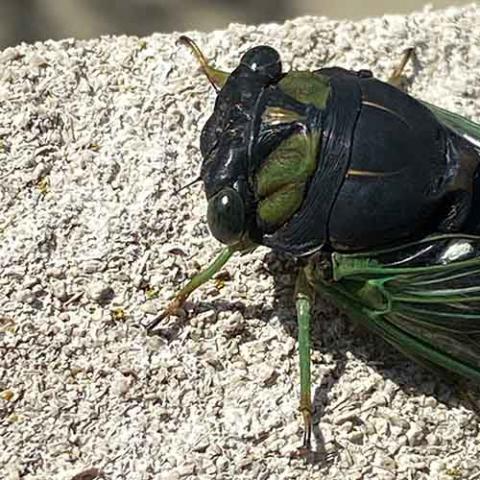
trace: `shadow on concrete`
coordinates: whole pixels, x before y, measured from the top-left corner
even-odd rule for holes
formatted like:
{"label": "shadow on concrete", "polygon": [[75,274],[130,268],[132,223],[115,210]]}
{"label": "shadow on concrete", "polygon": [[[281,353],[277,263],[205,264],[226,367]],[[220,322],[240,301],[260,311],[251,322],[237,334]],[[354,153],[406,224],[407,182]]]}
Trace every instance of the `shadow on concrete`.
{"label": "shadow on concrete", "polygon": [[[452,407],[460,404],[473,413],[479,414],[477,402],[479,397],[478,391],[473,392],[472,399],[463,395],[456,385],[426,370],[408,359],[379,337],[371,334],[352,322],[332,305],[319,298],[315,306],[314,318],[312,329],[313,351],[331,355],[334,367],[326,373],[314,391],[314,423],[313,432],[317,449],[308,456],[307,461],[318,464],[327,469],[333,464],[337,454],[326,449],[324,436],[319,425],[326,411],[331,408],[330,401],[332,389],[344,373],[348,361],[347,352],[374,368],[383,378],[391,380],[395,384],[406,394],[412,396],[426,395],[435,397],[439,402]],[[213,308],[218,311],[227,310],[240,311],[246,319],[259,318],[268,321],[274,314],[280,321],[286,333],[297,339],[297,327],[295,307],[293,302],[296,266],[295,260],[270,251],[259,269],[268,271],[274,278],[274,301],[273,308],[258,304],[245,304],[239,301],[231,302],[222,298],[198,303],[190,306],[197,312]],[[243,341],[255,340],[255,332],[250,330]],[[312,369],[317,368],[314,362]],[[339,451],[341,447],[337,445]]]}

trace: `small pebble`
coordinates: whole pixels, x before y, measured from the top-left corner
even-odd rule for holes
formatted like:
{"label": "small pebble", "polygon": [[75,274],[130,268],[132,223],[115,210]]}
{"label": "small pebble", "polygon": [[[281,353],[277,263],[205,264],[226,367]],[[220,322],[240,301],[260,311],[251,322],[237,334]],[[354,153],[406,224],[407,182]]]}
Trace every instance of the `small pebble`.
{"label": "small pebble", "polygon": [[103,303],[107,301],[111,300],[114,294],[113,289],[109,285],[104,282],[100,281],[96,281],[91,283],[88,287],[87,292],[88,297],[92,300],[98,303]]}
{"label": "small pebble", "polygon": [[52,295],[56,298],[61,301],[64,301],[68,299],[68,294],[66,288],[66,283],[63,281],[59,281],[52,283],[51,288]]}

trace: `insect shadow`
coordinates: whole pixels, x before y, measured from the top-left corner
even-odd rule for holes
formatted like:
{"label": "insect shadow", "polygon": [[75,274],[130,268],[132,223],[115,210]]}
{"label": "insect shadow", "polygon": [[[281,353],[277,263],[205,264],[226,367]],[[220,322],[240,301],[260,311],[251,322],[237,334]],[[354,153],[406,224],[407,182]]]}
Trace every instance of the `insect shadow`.
{"label": "insect shadow", "polygon": [[[447,378],[431,372],[407,358],[382,339],[357,325],[335,307],[322,298],[317,298],[312,323],[312,351],[331,357],[329,368],[314,391],[314,427],[313,431],[316,441],[317,449],[312,458],[315,462],[330,462],[331,458],[327,451],[323,434],[318,425],[327,410],[336,407],[331,403],[338,404],[333,391],[337,382],[345,372],[350,355],[369,365],[385,379],[391,381],[408,396],[433,396],[438,402],[450,407],[461,405],[480,418],[480,396],[477,387],[464,384],[456,384]],[[294,293],[296,262],[284,255],[274,252],[269,252],[264,259],[264,266],[274,278],[274,300],[273,307],[287,333],[297,338],[297,327],[294,300]],[[320,368],[321,364],[314,361],[311,369]],[[374,393],[373,389],[367,393]]]}
{"label": "insect shadow", "polygon": [[[321,464],[328,469],[340,449],[335,441],[327,447],[324,435],[319,425],[326,412],[339,407],[339,401],[334,390],[336,385],[346,370],[349,361],[352,356],[370,366],[386,380],[390,380],[408,396],[433,396],[438,402],[450,407],[461,405],[480,417],[480,397],[478,391],[473,391],[475,399],[468,393],[465,384],[460,387],[447,379],[434,374],[405,357],[382,339],[361,328],[324,299],[319,297],[316,301],[312,324],[312,352],[321,354],[322,361],[313,360],[312,370],[323,368],[325,372],[314,390],[313,406],[314,410],[313,433],[316,447],[306,459],[312,463]],[[212,308],[217,311],[240,311],[246,319],[255,318],[268,321],[275,315],[288,335],[297,338],[297,324],[294,297],[295,276],[298,269],[296,260],[283,254],[269,251],[258,265],[257,273],[267,273],[273,277],[274,288],[272,306],[257,303],[247,304],[240,301],[232,302],[222,297],[211,301],[196,303],[192,308],[198,312]],[[175,326],[156,332],[168,340],[177,336],[182,327],[175,321]],[[364,395],[375,393],[375,387],[371,387]],[[245,341],[249,340],[253,332],[245,334]],[[327,359],[328,365],[324,364],[323,358]],[[361,424],[359,417],[356,421]]]}
{"label": "insect shadow", "polygon": [[[313,361],[312,370],[320,368],[326,370],[314,391],[314,423],[313,432],[316,448],[307,459],[312,463],[322,464],[327,468],[332,464],[338,450],[336,442],[327,448],[324,435],[319,425],[326,412],[339,406],[339,400],[336,396],[335,386],[344,373],[351,356],[369,365],[385,379],[391,381],[408,396],[433,396],[438,402],[450,407],[461,405],[471,412],[480,416],[479,401],[480,397],[478,391],[473,391],[475,399],[468,393],[465,385],[460,386],[421,367],[398,352],[385,341],[356,325],[337,309],[322,298],[317,298],[312,325],[312,351],[328,359],[328,365],[322,365],[322,361]],[[247,318],[258,318],[267,321],[274,315],[278,318],[287,334],[297,339],[297,326],[294,297],[295,273],[297,269],[296,260],[275,252],[268,252],[259,266],[259,273],[267,272],[274,278],[273,307],[260,304],[247,304],[220,299],[207,303],[218,310],[239,310]],[[373,394],[376,387],[371,387],[365,394]],[[203,305],[196,305],[201,310]]]}

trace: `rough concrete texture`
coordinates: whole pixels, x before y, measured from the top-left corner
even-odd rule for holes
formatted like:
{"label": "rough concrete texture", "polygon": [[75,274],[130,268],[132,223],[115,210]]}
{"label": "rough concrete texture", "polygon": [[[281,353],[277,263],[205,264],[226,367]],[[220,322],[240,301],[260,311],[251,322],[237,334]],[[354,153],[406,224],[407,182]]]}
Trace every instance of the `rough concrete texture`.
{"label": "rough concrete texture", "polygon": [[[205,222],[205,203],[200,185],[174,194],[174,190],[196,176],[200,166],[199,131],[212,109],[214,94],[188,50],[175,44],[176,34],[142,38],[122,37],[40,43],[7,49],[0,56],[0,220],[1,242],[0,273],[0,459],[2,479],[89,480],[102,471],[107,479],[366,479],[426,479],[479,478],[480,443],[476,416],[449,386],[400,356],[380,340],[353,329],[351,323],[332,307],[319,301],[314,329],[315,446],[310,458],[295,458],[302,432],[298,411],[298,377],[295,316],[291,300],[293,264],[262,249],[231,262],[225,269],[231,275],[196,292],[187,306],[187,318],[165,320],[160,337],[148,337],[141,325],[161,308],[191,273],[210,260],[220,246],[210,237]],[[417,47],[418,62],[408,69],[414,95],[478,120],[480,113],[480,8],[473,7],[353,22],[330,21],[324,18],[302,18],[280,25],[232,26],[221,32],[191,34],[219,67],[232,69],[246,49],[260,43],[269,43],[281,52],[286,69],[311,69],[325,64],[371,69],[380,77],[386,77],[407,45]]]}

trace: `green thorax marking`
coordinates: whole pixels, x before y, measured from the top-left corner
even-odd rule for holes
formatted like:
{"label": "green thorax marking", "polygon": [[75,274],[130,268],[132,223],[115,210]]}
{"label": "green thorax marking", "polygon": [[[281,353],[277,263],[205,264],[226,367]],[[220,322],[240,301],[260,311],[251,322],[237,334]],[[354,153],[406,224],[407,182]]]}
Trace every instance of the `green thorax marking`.
{"label": "green thorax marking", "polygon": [[[300,208],[304,198],[307,183],[316,170],[321,136],[321,131],[309,128],[308,119],[281,107],[267,107],[262,118],[263,122],[267,124],[287,123],[296,122],[304,127],[300,133],[292,135],[286,139],[266,158],[256,174],[256,193],[259,200],[257,215],[267,230],[277,228],[289,220],[294,213]],[[331,91],[328,78],[311,72],[298,71],[287,73],[278,84],[281,90],[287,95],[302,103],[312,105],[319,109],[324,109]]]}
{"label": "green thorax marking", "polygon": [[256,180],[257,188],[257,195],[261,198],[267,197],[284,187],[291,184],[300,183],[304,183],[314,173],[316,166],[316,155],[320,139],[320,132],[306,133],[302,132],[297,134],[292,135],[286,139],[269,155],[261,166],[257,174]]}
{"label": "green thorax marking", "polygon": [[301,103],[311,104],[320,109],[324,109],[331,91],[331,87],[328,77],[308,71],[292,71],[283,77],[278,84],[282,91]]}
{"label": "green thorax marking", "polygon": [[269,227],[275,227],[279,226],[289,219],[299,208],[303,200],[305,193],[306,183],[316,170],[317,156],[320,140],[320,131],[310,132],[303,132],[292,135],[282,142],[267,158],[259,170],[256,177],[256,194],[260,200],[257,212],[260,219]]}

